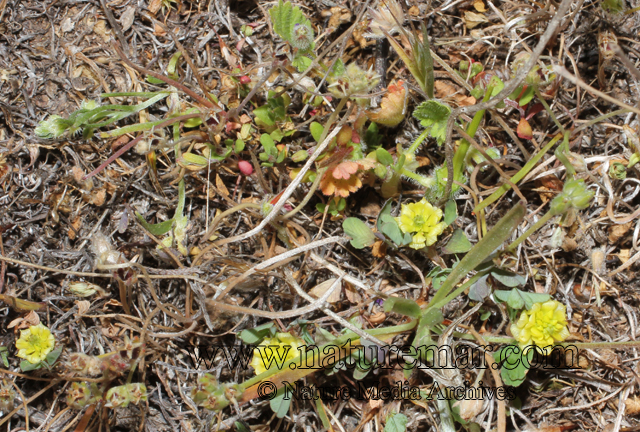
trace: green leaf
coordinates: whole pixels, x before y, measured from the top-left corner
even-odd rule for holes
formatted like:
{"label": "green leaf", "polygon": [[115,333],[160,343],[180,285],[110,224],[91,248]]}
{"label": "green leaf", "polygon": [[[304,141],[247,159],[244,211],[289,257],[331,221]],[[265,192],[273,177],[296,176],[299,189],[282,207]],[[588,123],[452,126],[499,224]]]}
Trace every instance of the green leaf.
{"label": "green leaf", "polygon": [[414,300],[398,297],[391,296],[386,299],[384,303],[383,308],[385,312],[392,312],[407,316],[414,318],[418,318],[420,316],[421,310],[418,304]]}
{"label": "green leaf", "polygon": [[319,141],[321,138],[324,131],[324,128],[320,123],[316,122],[312,122],[310,125],[310,131],[315,141],[319,143]]}
{"label": "green leaf", "polygon": [[443,220],[448,227],[450,225],[456,220],[457,216],[457,205],[455,201],[456,200],[451,199],[445,204],[444,218]]}
{"label": "green leaf", "polygon": [[434,100],[429,100],[420,104],[416,109],[413,114],[416,119],[420,120],[421,125],[427,129],[432,137],[436,139],[439,145],[443,144],[446,138],[446,130],[447,122],[451,113],[451,108],[445,104]]}
{"label": "green leaf", "polygon": [[148,83],[156,85],[162,84],[165,82],[160,79],[147,75],[146,78],[146,80]]}
{"label": "green leaf", "polygon": [[394,163],[393,157],[391,155],[388,151],[383,148],[378,148],[376,151],[376,157],[378,161],[379,162],[384,165],[388,167],[393,165]]}
{"label": "green leaf", "polygon": [[[198,126],[202,124],[202,118],[198,117],[194,118],[192,118],[187,120],[183,122],[184,127],[189,128],[193,128]],[[191,108],[180,114],[178,115],[183,115],[195,113],[199,113],[201,111],[196,108]]]}
{"label": "green leaf", "polygon": [[275,152],[275,143],[272,137],[268,134],[262,134],[260,138],[260,141],[263,146],[265,150],[268,154]]}
{"label": "green leaf", "polygon": [[362,369],[359,367],[357,365],[354,369],[353,374],[353,378],[356,380],[361,380],[365,378],[368,375],[372,368]]}
{"label": "green leaf", "polygon": [[[526,363],[530,364],[535,350],[529,349],[525,357],[517,345],[510,345],[500,350],[494,354],[495,361],[502,363],[501,372],[501,376],[505,385],[517,387],[524,381],[529,370],[526,366]],[[525,359],[529,360],[527,362],[523,361]]]}
{"label": "green leaf", "polygon": [[261,107],[254,109],[253,113],[256,118],[262,122],[265,126],[271,126],[275,125],[275,119],[271,111],[268,106],[261,106]]}
{"label": "green leaf", "polygon": [[272,322],[267,323],[259,326],[252,329],[246,329],[240,332],[238,338],[246,344],[251,345],[256,345],[260,343],[268,334],[269,336],[276,325]]}
{"label": "green leaf", "polygon": [[443,249],[443,253],[446,254],[464,253],[469,251],[472,247],[472,245],[467,238],[464,232],[460,229],[456,229],[453,234],[450,240],[447,244]]}
{"label": "green leaf", "polygon": [[493,75],[490,80],[488,86],[492,88],[491,98],[492,97],[494,97],[502,91],[504,87],[504,83],[497,75]]}
{"label": "green leaf", "polygon": [[516,288],[509,290],[495,290],[494,293],[495,298],[500,301],[505,302],[513,309],[520,309],[525,306],[528,311],[532,308],[534,303],[540,303],[548,301],[551,295],[547,294],[531,293],[522,291]]}
{"label": "green leaf", "polygon": [[32,363],[26,360],[24,360],[20,362],[20,367],[23,372],[26,372],[39,369],[43,367],[43,366],[42,362],[34,363],[36,364]]}
{"label": "green leaf", "polygon": [[528,104],[533,98],[535,95],[535,87],[530,85],[531,86],[528,86],[524,93],[520,98],[519,102],[519,106],[524,106]]}
{"label": "green leaf", "polygon": [[408,418],[404,414],[398,413],[391,413],[386,419],[386,423],[384,428],[384,432],[406,432],[406,426],[408,422]]}
{"label": "green leaf", "polygon": [[391,198],[384,205],[379,214],[377,222],[377,227],[378,231],[386,236],[394,243],[399,246],[403,246],[411,243],[412,238],[410,234],[402,232],[395,218],[391,216],[391,209],[393,202]]}
{"label": "green leaf", "polygon": [[344,220],[342,225],[345,232],[348,235],[352,238],[351,243],[352,246],[358,249],[373,245],[376,237],[372,230],[363,222],[356,218],[351,217]]}
{"label": "green leaf", "polygon": [[512,272],[502,269],[496,268],[490,273],[494,278],[505,286],[512,288],[518,286],[523,286],[526,282],[526,278],[522,276]]}
{"label": "green leaf", "polygon": [[181,51],[177,51],[171,58],[167,66],[167,74],[171,79],[176,80],[179,78],[177,73],[176,72],[178,61],[182,55]]}
{"label": "green leaf", "polygon": [[468,296],[470,300],[477,301],[484,301],[491,293],[491,287],[488,283],[488,279],[489,275],[485,275],[480,278],[469,288],[469,292]]}
{"label": "green leaf", "polygon": [[292,62],[292,66],[297,68],[299,72],[303,72],[310,67],[313,61],[313,60],[306,56],[301,54],[296,54],[298,55],[295,55]]}
{"label": "green leaf", "polygon": [[439,308],[445,305],[441,303],[452,290],[459,281],[479,265],[510,236],[523,219],[526,209],[525,205],[521,202],[519,202],[497,222],[495,226],[467,253],[456,267],[452,271],[447,279],[431,301],[429,306]]}
{"label": "green leaf", "polygon": [[283,139],[284,135],[282,131],[279,129],[277,129],[272,132],[271,132],[270,136],[273,140],[275,142],[279,142]]}
{"label": "green leaf", "polygon": [[0,359],[2,360],[2,364],[3,364],[5,368],[8,368],[9,367],[8,356],[8,351],[7,347],[1,346],[0,349]]}
{"label": "green leaf", "polygon": [[155,236],[159,236],[163,235],[167,233],[171,230],[173,222],[173,218],[168,220],[157,224],[148,224],[140,213],[136,211],[135,214],[139,221],[142,226],[152,234]]}
{"label": "green leaf", "polygon": [[430,328],[432,328],[437,325],[442,324],[444,318],[443,314],[440,309],[430,309],[425,312],[426,313],[422,316],[420,324]]}
{"label": "green leaf", "polygon": [[44,361],[50,366],[53,366],[58,359],[62,352],[63,348],[61,346],[53,350],[48,354],[47,355]]}
{"label": "green leaf", "polygon": [[291,42],[293,38],[293,31],[296,24],[301,25],[305,25],[311,28],[311,24],[298,6],[294,7],[290,2],[283,3],[282,0],[279,0],[278,5],[270,9],[269,12],[273,26],[273,30],[286,41]]}
{"label": "green leaf", "polygon": [[239,153],[243,151],[245,147],[245,142],[241,139],[237,139],[235,142],[234,149],[235,153]]}
{"label": "green leaf", "polygon": [[364,140],[369,148],[377,148],[380,144],[382,137],[379,133],[379,129],[378,125],[373,121],[366,130]]}
{"label": "green leaf", "polygon": [[[290,392],[286,395],[285,392],[285,387],[281,387],[277,392],[276,396],[270,400],[270,407],[275,414],[279,418],[284,418],[288,412],[293,398]],[[285,399],[285,395],[289,398]]]}

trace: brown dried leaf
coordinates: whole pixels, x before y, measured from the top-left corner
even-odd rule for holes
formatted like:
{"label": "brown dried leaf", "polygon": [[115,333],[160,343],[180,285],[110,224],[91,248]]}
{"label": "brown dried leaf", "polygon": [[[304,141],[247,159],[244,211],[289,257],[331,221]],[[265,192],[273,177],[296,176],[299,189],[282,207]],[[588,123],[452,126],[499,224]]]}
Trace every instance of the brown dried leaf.
{"label": "brown dried leaf", "polygon": [[358,293],[357,289],[348,283],[344,283],[343,285],[345,289],[345,294],[347,298],[351,303],[356,304],[361,302],[362,300],[362,296]]}
{"label": "brown dried leaf", "polygon": [[218,174],[216,174],[216,186],[224,196],[228,197],[230,194],[227,188],[222,180]]}
{"label": "brown dried leaf", "polygon": [[7,326],[8,329],[16,327],[16,330],[25,329],[31,326],[37,325],[40,323],[40,319],[38,315],[34,311],[30,311],[25,317],[19,317],[11,321]]}
{"label": "brown dried leaf", "polygon": [[465,18],[465,23],[468,29],[471,29],[481,24],[489,22],[489,21],[483,14],[467,11],[466,10],[464,20]]}
{"label": "brown dried leaf", "polygon": [[620,225],[614,225],[609,228],[609,233],[608,238],[610,243],[613,244],[625,236],[632,226],[634,222],[630,222]]}
{"label": "brown dried leaf", "polygon": [[640,414],[640,398],[637,396],[633,396],[633,397],[628,399],[625,401],[626,409],[626,414],[632,416],[639,414]]}
{"label": "brown dried leaf", "polygon": [[90,309],[91,304],[92,303],[86,300],[78,300],[75,302],[78,307],[78,311],[75,315],[76,317],[80,317]]}
{"label": "brown dried leaf", "polygon": [[377,258],[382,258],[386,256],[387,247],[386,243],[380,240],[377,240],[372,246],[372,255]]}
{"label": "brown dried leaf", "polygon": [[376,112],[366,112],[369,119],[381,125],[389,127],[394,127],[404,120],[407,102],[406,91],[402,81],[400,81],[396,84],[392,84],[388,86],[388,92],[383,98],[380,104],[380,109]]}
{"label": "brown dried leaf", "polygon": [[[314,287],[308,293],[315,298],[321,298],[326,292],[335,282],[338,278],[331,278],[323,282],[322,282]],[[327,301],[332,304],[336,303],[340,301],[342,296],[342,286],[338,286],[332,293],[328,298]]]}
{"label": "brown dried leaf", "polygon": [[79,215],[72,219],[70,224],[71,226],[68,231],[68,235],[69,239],[74,240],[76,237],[76,233],[79,233],[80,229],[82,225],[82,217]]}
{"label": "brown dried leaf", "polygon": [[473,5],[475,9],[479,12],[484,12],[487,10],[482,0],[474,0]]}
{"label": "brown dried leaf", "polygon": [[148,9],[151,13],[155,15],[160,9],[162,5],[162,0],[152,0],[149,2]]}

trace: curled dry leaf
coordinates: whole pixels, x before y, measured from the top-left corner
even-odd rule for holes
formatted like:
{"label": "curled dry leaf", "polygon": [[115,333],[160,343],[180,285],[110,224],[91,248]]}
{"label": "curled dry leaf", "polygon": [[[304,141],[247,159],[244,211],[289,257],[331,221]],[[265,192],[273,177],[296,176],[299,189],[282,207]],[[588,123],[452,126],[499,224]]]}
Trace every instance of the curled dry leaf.
{"label": "curled dry leaf", "polygon": [[454,403],[453,407],[459,407],[459,414],[462,419],[467,420],[473,419],[475,417],[482,411],[484,400],[482,399],[472,399],[463,399],[458,401]]}
{"label": "curled dry leaf", "polygon": [[435,97],[441,99],[447,98],[451,99],[456,102],[458,106],[468,106],[472,105],[476,103],[476,99],[472,96],[465,96],[458,91],[455,86],[444,81],[437,81],[434,83]]}
{"label": "curled dry leaf", "polygon": [[[310,295],[316,298],[321,298],[326,292],[335,282],[338,278],[330,278],[312,288],[309,292]],[[342,287],[340,286],[334,290],[328,298],[327,301],[332,304],[336,303],[340,301],[342,296]]]}
{"label": "curled dry leaf", "polygon": [[26,316],[17,318],[11,321],[7,326],[7,328],[12,328],[16,327],[16,330],[24,329],[40,324],[40,319],[38,315],[32,310]]}
{"label": "curled dry leaf", "polygon": [[471,29],[483,23],[490,22],[483,14],[467,11],[466,10],[464,20],[465,18],[465,23],[468,29]]}
{"label": "curled dry leaf", "polygon": [[631,228],[634,222],[630,222],[620,225],[614,225],[608,228],[609,233],[608,237],[609,243],[613,244],[625,236],[626,234]]}
{"label": "curled dry leaf", "polygon": [[399,81],[398,83],[389,85],[387,94],[383,97],[380,104],[381,108],[376,112],[367,112],[367,115],[370,120],[387,127],[394,127],[403,121],[406,113],[407,100],[405,87],[403,81]]}

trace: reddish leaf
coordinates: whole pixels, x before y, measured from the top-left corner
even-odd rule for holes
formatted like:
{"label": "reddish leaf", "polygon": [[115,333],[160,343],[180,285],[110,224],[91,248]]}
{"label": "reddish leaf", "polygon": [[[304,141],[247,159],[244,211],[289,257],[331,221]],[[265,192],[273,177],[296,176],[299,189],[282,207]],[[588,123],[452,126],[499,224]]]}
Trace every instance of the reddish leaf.
{"label": "reddish leaf", "polygon": [[519,124],[517,128],[517,134],[519,138],[529,140],[533,138],[531,126],[525,118],[521,118]]}

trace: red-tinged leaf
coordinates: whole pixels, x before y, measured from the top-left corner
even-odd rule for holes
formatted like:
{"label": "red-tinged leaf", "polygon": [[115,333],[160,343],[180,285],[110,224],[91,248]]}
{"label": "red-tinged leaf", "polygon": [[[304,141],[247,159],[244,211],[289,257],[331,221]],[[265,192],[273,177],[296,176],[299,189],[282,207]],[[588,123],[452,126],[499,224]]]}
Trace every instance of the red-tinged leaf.
{"label": "red-tinged leaf", "polygon": [[517,134],[519,138],[529,140],[533,138],[531,126],[525,118],[521,118],[519,124],[517,128]]}
{"label": "red-tinged leaf", "polygon": [[350,161],[345,161],[338,165],[333,171],[333,177],[337,179],[347,179],[351,177],[351,175],[357,172],[359,167],[358,163]]}
{"label": "red-tinged leaf", "polygon": [[395,127],[405,118],[405,110],[407,102],[406,91],[402,81],[399,81],[397,85],[388,85],[388,92],[383,98],[380,104],[381,109],[376,112],[366,112],[369,119],[381,125],[389,127]]}
{"label": "red-tinged leaf", "polygon": [[528,114],[526,116],[526,120],[528,120],[532,118],[535,115],[543,110],[544,110],[544,106],[540,103],[537,103],[531,107]]}

